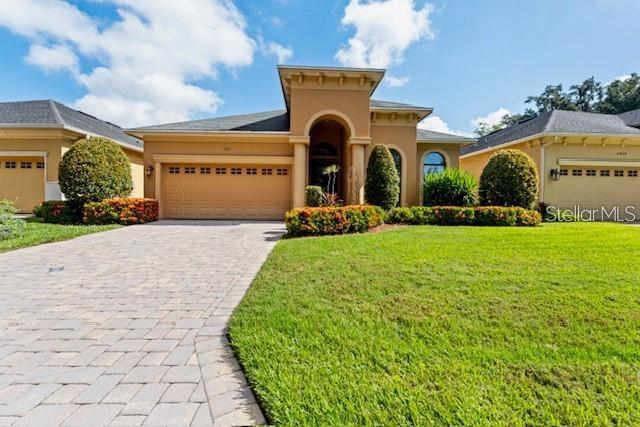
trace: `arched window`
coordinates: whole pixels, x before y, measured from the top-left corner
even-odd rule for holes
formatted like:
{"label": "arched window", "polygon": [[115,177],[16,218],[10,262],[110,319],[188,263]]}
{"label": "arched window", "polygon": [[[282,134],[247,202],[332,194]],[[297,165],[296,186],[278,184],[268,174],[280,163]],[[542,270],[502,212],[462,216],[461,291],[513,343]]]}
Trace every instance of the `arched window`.
{"label": "arched window", "polygon": [[330,157],[328,158],[336,157],[339,155],[338,151],[335,146],[329,143],[325,142],[321,142],[313,145],[310,151],[310,157],[319,158],[325,158]]}
{"label": "arched window", "polygon": [[446,168],[446,161],[443,155],[437,152],[430,152],[424,157],[423,168],[423,172],[424,176],[434,173],[441,172]]}
{"label": "arched window", "polygon": [[398,174],[399,179],[400,177],[399,185],[400,191],[402,188],[402,157],[400,153],[400,152],[393,148],[390,148],[390,152],[393,158],[394,163]]}

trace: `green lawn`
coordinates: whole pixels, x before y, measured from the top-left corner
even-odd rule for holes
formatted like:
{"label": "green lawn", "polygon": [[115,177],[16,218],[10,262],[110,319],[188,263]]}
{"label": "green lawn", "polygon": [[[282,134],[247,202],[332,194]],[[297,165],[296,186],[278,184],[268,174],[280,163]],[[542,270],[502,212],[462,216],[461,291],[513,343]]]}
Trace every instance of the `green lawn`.
{"label": "green lawn", "polygon": [[293,425],[640,425],[640,228],[614,224],[549,224],[536,228],[410,227],[364,235],[284,240],[279,242],[232,319],[229,335],[254,389],[271,423]]}
{"label": "green lawn", "polygon": [[96,226],[74,225],[63,225],[42,223],[34,219],[28,219],[25,229],[21,236],[2,241],[0,241],[0,253],[21,248],[52,242],[70,239],[76,237],[87,234],[119,228],[119,225],[106,225]]}

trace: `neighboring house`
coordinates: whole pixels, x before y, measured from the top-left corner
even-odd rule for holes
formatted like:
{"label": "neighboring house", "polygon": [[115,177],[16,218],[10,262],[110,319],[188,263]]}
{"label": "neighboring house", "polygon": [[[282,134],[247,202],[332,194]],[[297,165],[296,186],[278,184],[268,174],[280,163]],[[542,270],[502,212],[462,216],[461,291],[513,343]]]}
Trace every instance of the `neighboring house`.
{"label": "neighboring house", "polygon": [[539,200],[551,205],[565,209],[574,209],[578,206],[585,209],[599,209],[603,207],[609,210],[617,206],[621,213],[626,206],[633,206],[640,217],[640,109],[618,115],[602,114],[555,110],[542,114],[529,120],[493,133],[479,139],[476,144],[463,148],[460,163],[461,167],[479,176],[489,159],[497,150],[505,148],[518,149],[530,155],[537,164],[540,177]]}
{"label": "neighboring house", "polygon": [[130,160],[134,185],[132,196],[143,197],[143,145],[141,140],[126,134],[117,126],[50,100],[11,102],[0,103],[0,199],[8,199],[15,202],[16,207],[22,212],[31,212],[36,205],[46,200],[59,200],[63,198],[58,181],[58,168],[61,158],[73,143],[80,139],[88,137],[102,137],[112,140],[120,145]]}
{"label": "neighboring house", "polygon": [[420,183],[425,172],[458,166],[460,146],[473,143],[473,139],[416,129],[417,124],[431,113],[433,109],[400,103],[372,100],[371,96],[382,79],[385,71],[376,69],[280,66],[278,70],[286,106],[284,110],[136,128],[127,132],[144,140],[145,196],[159,199],[162,218],[282,219],[285,210],[305,205],[305,187],[310,184],[327,186],[327,176],[323,175],[323,169],[331,165],[339,165],[335,188],[344,203],[363,203],[364,186],[368,157],[374,145],[382,143],[391,149],[400,172],[402,206],[420,203]]}

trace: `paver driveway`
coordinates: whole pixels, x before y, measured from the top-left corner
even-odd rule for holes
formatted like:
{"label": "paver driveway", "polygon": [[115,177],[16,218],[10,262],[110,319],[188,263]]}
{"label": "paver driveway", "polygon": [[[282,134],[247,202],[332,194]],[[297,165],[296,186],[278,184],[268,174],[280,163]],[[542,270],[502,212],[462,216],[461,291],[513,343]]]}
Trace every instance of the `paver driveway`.
{"label": "paver driveway", "polygon": [[0,424],[33,425],[212,425],[245,425],[264,421],[225,337],[227,320],[284,228],[280,223],[201,222],[162,222],[85,236],[73,240],[20,250],[0,255]]}

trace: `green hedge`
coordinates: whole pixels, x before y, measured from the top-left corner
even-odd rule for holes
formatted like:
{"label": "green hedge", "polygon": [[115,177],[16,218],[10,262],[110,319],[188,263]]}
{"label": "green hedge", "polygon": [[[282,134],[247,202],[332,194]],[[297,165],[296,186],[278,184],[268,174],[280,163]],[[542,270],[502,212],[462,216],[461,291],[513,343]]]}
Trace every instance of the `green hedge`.
{"label": "green hedge", "polygon": [[106,199],[100,202],[94,202],[85,204],[83,212],[83,222],[86,224],[98,225],[105,224],[118,224],[127,225],[147,223],[158,220],[158,212],[159,206],[157,200],[145,198],[116,198],[112,199]]}
{"label": "green hedge", "polygon": [[65,224],[76,224],[80,222],[80,215],[77,214],[75,209],[71,208],[68,202],[57,200],[47,201],[43,202],[34,209],[34,215],[37,217],[42,219],[44,223]]}
{"label": "green hedge", "polygon": [[83,223],[92,225],[111,224],[120,224],[124,225],[139,224],[155,221],[158,217],[158,203],[156,199],[133,198],[115,198],[85,204],[81,207],[79,216],[75,211],[74,204],[67,201],[45,201],[34,209],[35,216],[41,218],[45,223],[66,224],[79,224]]}
{"label": "green hedge", "polygon": [[331,235],[353,233],[361,233],[366,231],[383,223],[384,211],[378,207],[366,205],[353,205],[355,206],[333,207],[309,207],[294,209],[285,214],[285,221],[289,237],[308,236]]}
{"label": "green hedge", "polygon": [[424,225],[463,225],[486,226],[535,226],[540,224],[541,216],[539,212],[518,207],[501,207],[497,206],[481,207],[451,207],[447,206],[435,207],[417,207],[403,207],[395,208],[389,211],[386,222],[393,224]]}

